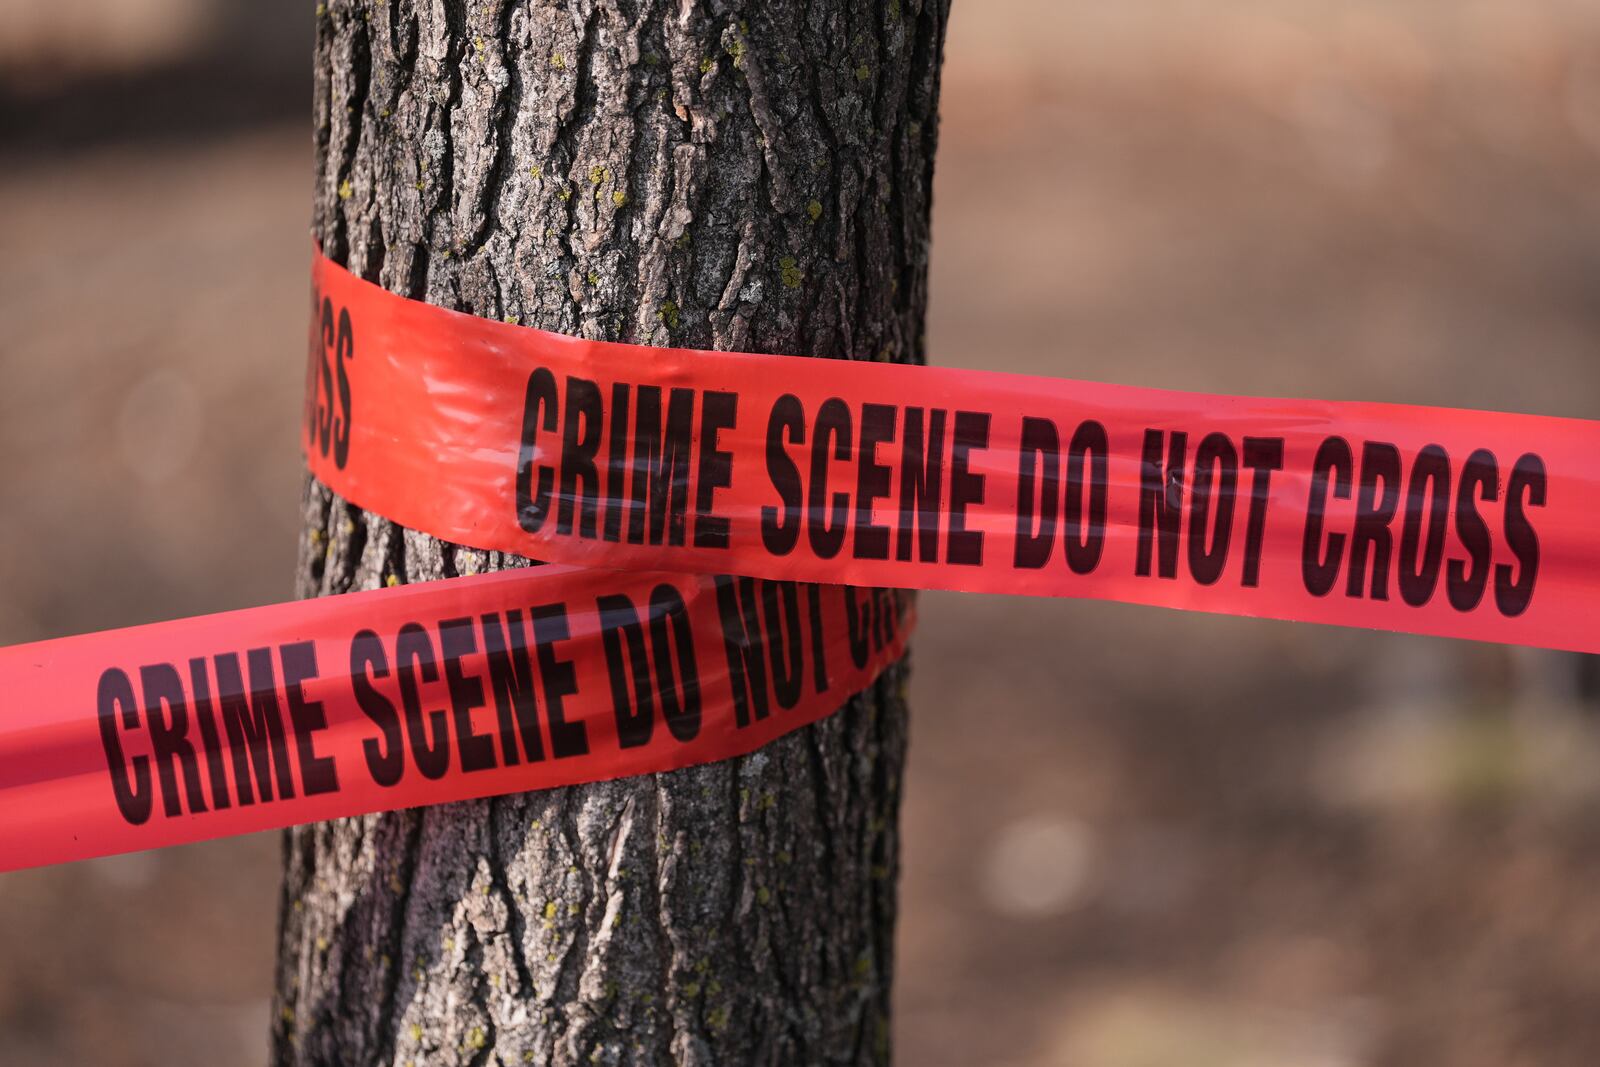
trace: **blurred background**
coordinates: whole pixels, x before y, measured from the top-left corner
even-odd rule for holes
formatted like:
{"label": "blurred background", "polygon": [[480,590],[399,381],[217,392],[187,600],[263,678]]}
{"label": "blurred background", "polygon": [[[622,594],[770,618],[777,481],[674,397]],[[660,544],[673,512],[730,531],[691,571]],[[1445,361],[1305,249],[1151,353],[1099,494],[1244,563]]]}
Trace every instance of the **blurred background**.
{"label": "blurred background", "polygon": [[[895,1027],[899,1062],[911,1065],[1290,1067],[1591,1065],[1600,1061],[1600,707],[1594,667],[1574,656],[1104,604],[927,595],[918,639]],[[1591,0],[956,0],[947,58],[935,217],[931,345],[936,362],[1207,391],[1429,403],[1587,417],[1600,416],[1600,5]],[[301,473],[296,444],[308,251],[310,6],[228,0],[0,0],[0,644],[275,601],[290,593]],[[266,835],[0,877],[0,1064],[252,1065],[265,1062],[279,841]]]}

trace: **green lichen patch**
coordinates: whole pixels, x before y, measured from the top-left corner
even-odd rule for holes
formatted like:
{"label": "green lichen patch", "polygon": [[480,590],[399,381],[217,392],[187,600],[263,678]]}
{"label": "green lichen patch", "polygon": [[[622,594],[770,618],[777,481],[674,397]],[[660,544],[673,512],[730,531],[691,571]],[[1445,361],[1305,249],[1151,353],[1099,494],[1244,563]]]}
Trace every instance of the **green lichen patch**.
{"label": "green lichen patch", "polygon": [[779,261],[780,275],[780,281],[785,288],[792,290],[800,289],[804,280],[804,272],[798,265],[796,259],[791,256],[786,256]]}

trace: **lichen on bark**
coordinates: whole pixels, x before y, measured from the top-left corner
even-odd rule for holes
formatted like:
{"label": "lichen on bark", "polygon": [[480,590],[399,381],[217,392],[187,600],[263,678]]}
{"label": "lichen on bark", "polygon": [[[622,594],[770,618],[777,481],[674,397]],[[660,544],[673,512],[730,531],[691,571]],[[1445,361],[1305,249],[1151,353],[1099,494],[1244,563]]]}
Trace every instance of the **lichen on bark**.
{"label": "lichen on bark", "polygon": [[[939,66],[949,0],[566,0],[332,1],[317,12],[314,233],[330,257],[391,290],[449,308],[587,337],[663,346],[921,362]],[[887,1060],[900,790],[906,734],[903,663],[831,717],[738,760],[651,776],[320,824],[287,833],[272,1055],[277,1064],[873,1063]],[[308,478],[297,592],[307,597],[530,564],[518,558],[445,543],[362,512]]]}

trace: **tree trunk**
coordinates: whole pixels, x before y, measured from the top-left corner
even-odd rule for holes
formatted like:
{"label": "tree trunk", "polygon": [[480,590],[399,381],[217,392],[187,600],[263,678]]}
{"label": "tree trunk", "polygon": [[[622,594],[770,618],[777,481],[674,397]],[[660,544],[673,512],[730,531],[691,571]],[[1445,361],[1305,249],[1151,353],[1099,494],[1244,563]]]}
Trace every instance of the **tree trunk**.
{"label": "tree trunk", "polygon": [[[672,346],[921,362],[939,65],[949,0],[486,0],[337,0],[317,8],[315,233],[330,257],[393,291],[442,306],[585,337]],[[886,1061],[905,713],[903,664],[829,718],[742,759],[664,774],[303,827],[287,833],[273,1049],[276,1064],[862,1063]],[[308,596],[527,565],[526,560],[440,542],[353,507],[313,480],[307,483],[298,594]]]}

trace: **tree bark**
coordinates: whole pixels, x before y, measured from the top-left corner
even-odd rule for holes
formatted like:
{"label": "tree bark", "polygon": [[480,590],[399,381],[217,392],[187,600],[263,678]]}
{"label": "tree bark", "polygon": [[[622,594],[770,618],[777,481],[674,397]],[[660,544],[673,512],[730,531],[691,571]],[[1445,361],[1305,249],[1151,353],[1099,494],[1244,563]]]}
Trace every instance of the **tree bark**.
{"label": "tree bark", "polygon": [[[334,2],[317,8],[315,233],[330,257],[395,292],[458,310],[587,337],[656,345],[921,362],[939,68],[949,0],[487,0]],[[906,732],[903,663],[833,716],[742,759],[671,773],[302,827],[287,834],[272,1054],[277,1064],[862,1063],[887,1061],[900,791]],[[302,597],[528,565],[527,560],[447,544],[359,510],[308,479],[297,591]]]}

